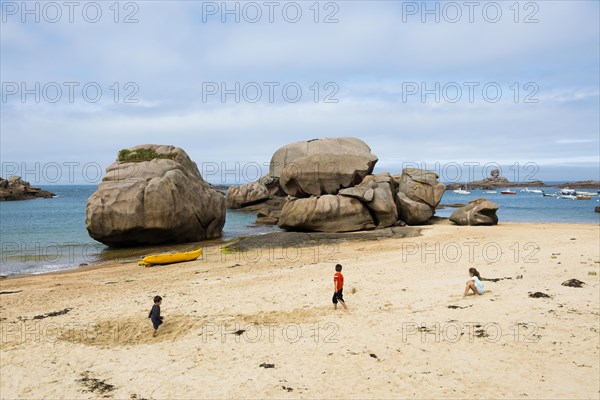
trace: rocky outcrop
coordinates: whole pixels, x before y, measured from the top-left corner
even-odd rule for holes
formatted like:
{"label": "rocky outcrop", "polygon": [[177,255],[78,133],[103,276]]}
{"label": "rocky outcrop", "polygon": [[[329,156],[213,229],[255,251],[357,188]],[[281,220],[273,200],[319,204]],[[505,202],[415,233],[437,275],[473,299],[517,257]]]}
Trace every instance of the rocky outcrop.
{"label": "rocky outcrop", "polygon": [[285,167],[299,158],[314,155],[333,154],[356,155],[370,155],[371,151],[370,147],[360,139],[347,137],[340,138],[326,138],[292,143],[282,147],[275,152],[271,158],[269,175],[272,177],[281,177],[282,172]]}
{"label": "rocky outcrop", "polygon": [[410,199],[404,192],[398,192],[398,212],[400,219],[410,225],[420,225],[426,223],[434,214],[434,210],[427,204]]}
{"label": "rocky outcrop", "polygon": [[267,208],[263,208],[258,211],[256,221],[256,225],[276,225],[278,222],[281,214],[281,210]]}
{"label": "rocky outcrop", "polygon": [[338,192],[341,195],[352,197],[356,198],[363,202],[371,202],[374,197],[374,190],[366,186],[356,186],[349,188],[343,189]]}
{"label": "rocky outcrop", "polygon": [[284,204],[278,224],[279,227],[287,230],[298,231],[341,232],[346,232],[372,229],[376,226],[367,206],[354,197],[339,195],[324,195],[319,197],[301,198],[291,198]]}
{"label": "rocky outcrop", "polygon": [[[389,173],[381,173],[374,175],[368,175],[356,188],[367,188],[366,195],[363,199],[364,204],[369,208],[377,228],[385,228],[395,225],[398,221],[398,199],[397,201],[398,185]],[[368,200],[368,195],[369,191],[373,191],[372,199]]]}
{"label": "rocky outcrop", "polygon": [[270,193],[266,186],[259,182],[255,182],[244,185],[238,186],[229,186],[226,197],[227,201],[227,208],[236,209],[263,202],[270,198]]}
{"label": "rocky outcrop", "polygon": [[477,198],[469,203],[465,206],[458,209],[451,214],[450,220],[458,225],[495,225],[499,222],[496,213],[499,208],[499,206],[492,202],[484,198]]}
{"label": "rocky outcrop", "polygon": [[424,223],[435,214],[435,209],[441,200],[445,190],[445,185],[439,182],[439,177],[435,172],[421,169],[405,168],[401,175],[394,176],[394,180],[398,183],[398,193],[397,197],[399,218],[412,226]]}
{"label": "rocky outcrop", "polygon": [[23,180],[18,176],[11,175],[6,179],[0,178],[0,201],[10,201],[27,200],[39,198],[51,198],[55,196],[53,193],[37,188],[31,186],[29,182]]}
{"label": "rocky outcrop", "polygon": [[280,179],[277,177],[273,177],[269,175],[265,175],[258,180],[258,182],[265,186],[269,192],[271,197],[285,197],[286,193],[283,190],[280,185]]}
{"label": "rocky outcrop", "polygon": [[524,182],[512,182],[508,179],[500,175],[500,169],[493,169],[490,173],[490,177],[466,183],[453,183],[447,186],[446,190],[455,190],[464,187],[471,189],[489,190],[494,189],[517,187],[546,187],[547,185],[543,182],[539,180],[536,180]]}
{"label": "rocky outcrop", "polygon": [[227,187],[227,208],[232,209],[240,209],[243,211],[255,211],[254,205],[260,204],[274,198],[286,196],[288,195],[282,190],[279,182],[279,178],[272,177],[265,175],[258,180],[258,181],[238,186],[231,186]]}
{"label": "rocky outcrop", "polygon": [[557,185],[558,188],[585,189],[589,189],[600,190],[600,181],[587,180],[585,181],[579,181],[566,183]]}
{"label": "rocky outcrop", "polygon": [[339,190],[357,185],[372,171],[377,159],[374,155],[365,153],[360,155],[348,154],[325,154],[311,155],[298,158],[284,167],[281,173],[280,184],[283,190],[290,196],[299,197],[319,196],[326,194],[337,194]]}
{"label": "rocky outcrop", "polygon": [[[134,146],[119,153],[119,157],[128,161],[117,161],[109,166],[96,192],[88,199],[86,211],[86,226],[91,237],[107,245],[116,247],[166,243],[191,242],[220,237],[225,220],[225,196],[213,189],[202,178],[196,165],[182,149],[173,146],[151,145]],[[144,154],[144,157],[136,157],[136,154]]]}

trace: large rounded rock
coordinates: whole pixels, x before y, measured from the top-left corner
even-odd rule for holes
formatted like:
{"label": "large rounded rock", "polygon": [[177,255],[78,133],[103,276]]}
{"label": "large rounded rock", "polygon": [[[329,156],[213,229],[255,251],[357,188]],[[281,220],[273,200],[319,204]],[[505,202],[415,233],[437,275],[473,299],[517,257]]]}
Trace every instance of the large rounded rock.
{"label": "large rounded rock", "polygon": [[425,222],[434,215],[436,207],[440,202],[445,190],[445,185],[438,181],[438,176],[435,172],[421,169],[405,168],[401,175],[393,176],[398,184],[398,210],[400,219],[412,225],[420,224]]}
{"label": "large rounded rock", "polygon": [[434,210],[428,205],[424,203],[410,199],[404,192],[398,192],[397,198],[398,200],[398,210],[399,218],[410,225],[417,225],[425,223],[428,220],[434,215]]}
{"label": "large rounded rock", "polygon": [[356,155],[367,155],[371,154],[371,150],[369,146],[360,139],[347,137],[340,138],[326,138],[292,143],[282,147],[273,154],[270,164],[270,170],[269,175],[273,177],[281,177],[282,172],[285,167],[299,158],[314,155],[333,154]]}
{"label": "large rounded rock", "polygon": [[[140,145],[126,150],[127,157],[119,155],[120,159],[127,160],[114,162],[106,169],[106,174],[95,193],[88,199],[86,213],[86,226],[91,237],[109,246],[129,246],[150,244],[188,242],[216,238],[220,236],[225,222],[225,197],[203,180],[196,165],[182,149],[172,146],[150,145]],[[140,160],[134,157],[143,154]]]}
{"label": "large rounded rock", "polygon": [[255,182],[244,185],[229,187],[227,193],[227,208],[233,209],[237,209],[262,202],[268,200],[270,197],[270,192],[265,185],[259,182]]}
{"label": "large rounded rock", "polygon": [[287,201],[282,209],[278,224],[279,227],[287,230],[298,231],[344,232],[364,230],[376,227],[367,207],[357,199],[352,197],[337,195],[322,195],[324,196],[296,199],[298,198],[292,198]]}
{"label": "large rounded rock", "polygon": [[495,225],[499,222],[496,213],[499,208],[498,205],[484,198],[478,198],[466,204],[467,205],[456,210],[450,215],[450,220],[458,225]]}
{"label": "large rounded rock", "polygon": [[280,185],[289,196],[299,197],[318,196],[326,194],[337,194],[339,190],[357,185],[372,171],[377,159],[374,155],[365,153],[364,155],[324,154],[302,157],[289,164],[283,169],[280,180]]}

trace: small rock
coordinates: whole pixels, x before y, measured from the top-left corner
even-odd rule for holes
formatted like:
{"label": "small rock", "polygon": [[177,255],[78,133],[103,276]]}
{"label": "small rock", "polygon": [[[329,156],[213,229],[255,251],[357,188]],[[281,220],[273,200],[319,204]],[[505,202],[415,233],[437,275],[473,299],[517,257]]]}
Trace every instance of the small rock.
{"label": "small rock", "polygon": [[547,294],[541,292],[537,292],[531,293],[530,291],[529,296],[529,297],[534,298],[550,298],[551,296]]}
{"label": "small rock", "polygon": [[517,274],[516,279],[523,279],[523,275],[518,275]]}
{"label": "small rock", "polygon": [[275,365],[273,364],[267,363],[263,363],[258,366],[261,367],[262,367],[266,369],[271,368],[275,368]]}
{"label": "small rock", "polygon": [[562,286],[574,287],[578,288],[582,287],[585,283],[576,279],[571,279],[562,283]]}
{"label": "small rock", "polygon": [[377,359],[378,359],[377,355],[373,353],[370,353],[370,357]]}
{"label": "small rock", "polygon": [[589,274],[587,275],[591,275],[594,276],[598,274],[594,271],[591,271],[587,273]]}

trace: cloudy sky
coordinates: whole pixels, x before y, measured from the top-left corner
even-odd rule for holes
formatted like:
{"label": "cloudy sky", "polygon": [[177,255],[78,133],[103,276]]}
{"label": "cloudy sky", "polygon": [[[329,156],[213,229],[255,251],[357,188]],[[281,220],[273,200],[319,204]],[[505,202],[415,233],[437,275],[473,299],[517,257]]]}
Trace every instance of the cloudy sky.
{"label": "cloudy sky", "polygon": [[366,141],[380,160],[377,169],[399,172],[403,166],[417,164],[436,170],[450,182],[458,165],[464,181],[471,166],[501,165],[507,178],[556,180],[599,179],[600,136],[599,97],[599,2],[573,0],[525,2],[403,2],[399,1],[265,2],[136,1],[132,2],[76,2],[72,7],[60,2],[1,2],[1,175],[16,174],[41,184],[99,180],[98,168],[104,169],[114,160],[119,149],[142,143],[171,144],[185,148],[211,182],[253,180],[257,166],[264,167],[276,149],[289,142],[321,137],[354,136]]}

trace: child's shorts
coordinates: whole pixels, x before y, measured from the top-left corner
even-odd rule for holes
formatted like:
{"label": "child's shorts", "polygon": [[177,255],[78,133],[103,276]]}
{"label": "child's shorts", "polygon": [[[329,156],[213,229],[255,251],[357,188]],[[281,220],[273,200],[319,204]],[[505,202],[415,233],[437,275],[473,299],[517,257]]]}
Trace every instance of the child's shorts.
{"label": "child's shorts", "polygon": [[334,292],[332,300],[333,303],[336,304],[338,303],[338,300],[342,302],[344,302],[343,295],[343,289],[338,290],[340,291]]}
{"label": "child's shorts", "polygon": [[152,323],[155,330],[158,329],[158,328],[163,322],[161,318],[161,320],[153,319],[152,318]]}

